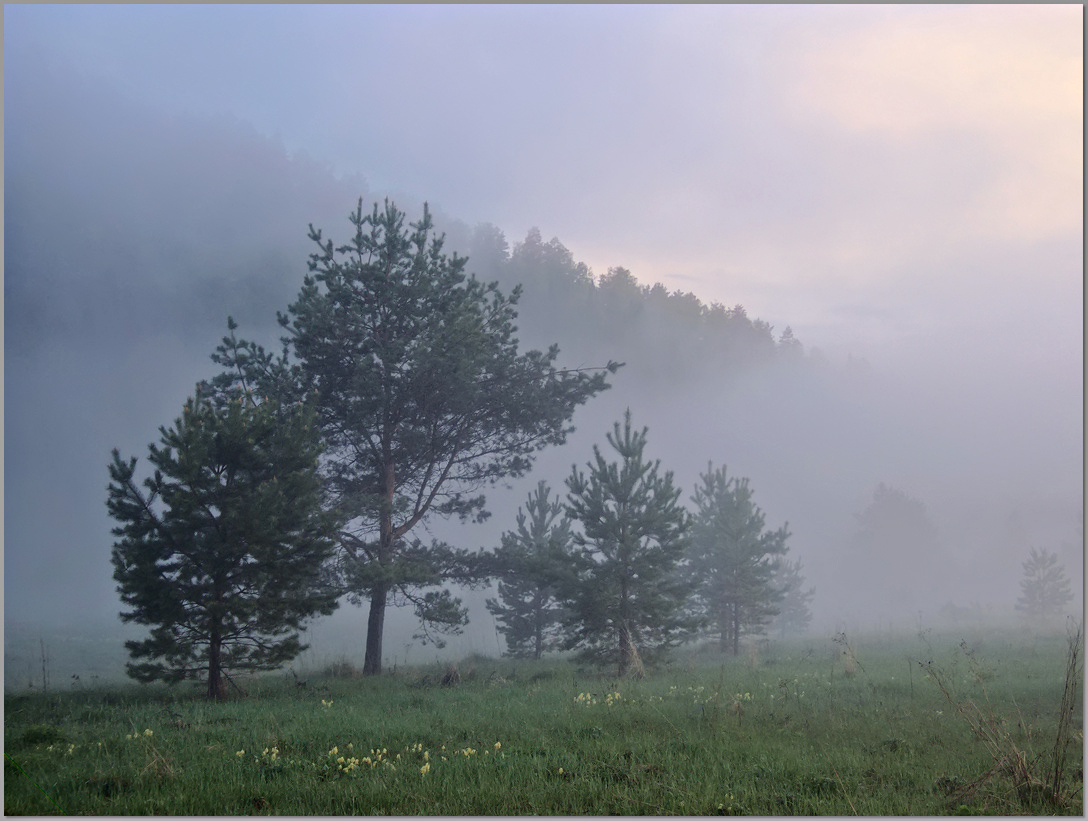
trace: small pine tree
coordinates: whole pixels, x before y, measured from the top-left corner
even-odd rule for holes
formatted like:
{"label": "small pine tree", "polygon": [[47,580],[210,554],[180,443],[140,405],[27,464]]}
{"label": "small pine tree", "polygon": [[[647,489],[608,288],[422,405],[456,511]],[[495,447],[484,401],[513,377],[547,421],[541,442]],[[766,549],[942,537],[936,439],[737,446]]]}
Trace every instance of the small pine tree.
{"label": "small pine tree", "polygon": [[137,486],[135,457],[125,462],[115,448],[110,466],[109,512],[119,523],[111,556],[122,601],[128,608],[121,620],[151,626],[150,639],[125,642],[133,661],[126,666],[130,676],[144,682],[206,677],[208,698],[222,699],[231,671],[277,669],[304,649],[298,638],[307,618],[333,612],[339,592],[325,580],[324,567],[333,554],[337,521],[323,510],[317,462],[321,446],[314,417],[306,408],[282,409],[274,402],[257,402],[251,394],[206,395],[199,388],[171,429],[160,428],[161,446],[149,445],[153,475]]}
{"label": "small pine tree", "polygon": [[1021,581],[1021,596],[1017,599],[1016,607],[1028,621],[1037,625],[1044,625],[1061,616],[1064,609],[1073,599],[1069,580],[1065,575],[1064,567],[1059,564],[1057,555],[1045,549],[1029,548],[1029,557],[1023,564],[1024,577]]}
{"label": "small pine tree", "polygon": [[782,598],[778,606],[779,612],[772,620],[771,627],[782,637],[804,633],[808,628],[812,618],[810,606],[815,593],[814,588],[804,589],[805,579],[800,561],[781,560],[778,564],[774,584],[782,593]]}
{"label": "small pine tree", "polygon": [[677,571],[687,545],[690,518],[678,501],[680,491],[674,487],[672,472],[659,476],[660,461],[647,462],[644,455],[648,429],[632,430],[630,410],[625,413],[623,429],[617,422],[606,440],[619,456],[619,462],[608,462],[596,445],[588,475],[574,467],[567,481],[569,515],[582,529],[574,534],[577,576],[567,586],[569,634],[564,644],[567,649],[581,648],[583,657],[616,662],[619,677],[639,669],[640,654],[659,652],[690,635],[695,623],[683,612],[689,586]]}
{"label": "small pine tree", "polygon": [[784,594],[781,585],[776,585],[780,557],[787,552],[788,525],[773,531],[765,531],[765,516],[753,500],[748,478],[728,477],[725,466],[716,470],[711,465],[701,477],[703,484],[697,488],[693,499],[696,509],[688,568],[695,591],[694,602],[699,613],[719,637],[721,650],[739,654],[739,638],[745,634],[759,634],[779,611],[777,606]]}
{"label": "small pine tree", "polygon": [[498,599],[488,599],[486,603],[506,641],[508,656],[540,659],[543,653],[559,646],[563,608],[556,596],[561,579],[571,571],[571,541],[570,524],[561,501],[551,497],[548,483],[541,481],[516,516],[517,529],[502,534],[500,548],[494,552],[493,563],[498,580]]}

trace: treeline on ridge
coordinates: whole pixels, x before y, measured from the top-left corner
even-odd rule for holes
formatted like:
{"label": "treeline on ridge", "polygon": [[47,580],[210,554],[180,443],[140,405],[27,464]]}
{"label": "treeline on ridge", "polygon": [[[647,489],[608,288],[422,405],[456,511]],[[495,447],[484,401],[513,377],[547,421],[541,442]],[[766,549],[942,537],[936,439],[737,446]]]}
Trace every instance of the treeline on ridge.
{"label": "treeline on ridge", "polygon": [[697,374],[715,373],[716,378],[775,361],[797,361],[803,357],[803,347],[788,326],[775,339],[774,328],[765,320],[750,317],[742,305],[706,304],[692,292],[670,291],[662,283],[642,284],[627,268],[615,267],[598,276],[556,238],[546,242],[536,227],[511,248],[500,228],[482,223],[460,241],[467,247],[470,269],[480,280],[495,280],[508,292],[519,286],[523,292],[518,321],[524,344],[531,347],[559,341],[566,361],[591,361],[604,355],[626,361],[631,379],[682,380]]}

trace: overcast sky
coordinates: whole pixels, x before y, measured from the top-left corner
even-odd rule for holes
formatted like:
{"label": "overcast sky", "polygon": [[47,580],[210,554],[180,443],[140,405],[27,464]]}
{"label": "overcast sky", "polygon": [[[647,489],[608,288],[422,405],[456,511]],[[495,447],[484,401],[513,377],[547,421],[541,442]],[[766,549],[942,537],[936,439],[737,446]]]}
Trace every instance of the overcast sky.
{"label": "overcast sky", "polygon": [[[736,305],[834,356],[859,355],[886,369],[930,373],[933,401],[955,414],[960,390],[1033,397],[1075,435],[1080,426],[1083,349],[1083,11],[1081,6],[1017,6],[96,6],[5,6],[5,52],[35,59],[5,59],[5,94],[35,90],[34,66],[50,64],[129,103],[182,121],[229,117],[344,177],[360,175],[372,190],[427,201],[466,223],[493,222],[515,243],[533,226],[561,241],[598,274],[621,264],[645,284],[660,281],[709,301]],[[1031,404],[1011,410],[1012,432],[1033,425]],[[1068,443],[1066,468],[1081,466],[1082,437]],[[13,140],[47,139],[8,121]],[[6,389],[8,412],[36,413]],[[48,481],[10,473],[5,483]],[[5,555],[9,594],[14,563]]]}

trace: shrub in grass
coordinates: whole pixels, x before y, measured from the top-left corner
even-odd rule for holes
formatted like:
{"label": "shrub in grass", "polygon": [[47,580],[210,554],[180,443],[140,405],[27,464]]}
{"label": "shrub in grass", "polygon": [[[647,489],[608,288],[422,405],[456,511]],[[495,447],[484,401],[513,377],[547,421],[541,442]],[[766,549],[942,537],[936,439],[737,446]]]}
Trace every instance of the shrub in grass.
{"label": "shrub in grass", "polygon": [[351,679],[362,678],[362,671],[357,668],[345,657],[341,657],[328,665],[322,672],[322,676],[329,678]]}

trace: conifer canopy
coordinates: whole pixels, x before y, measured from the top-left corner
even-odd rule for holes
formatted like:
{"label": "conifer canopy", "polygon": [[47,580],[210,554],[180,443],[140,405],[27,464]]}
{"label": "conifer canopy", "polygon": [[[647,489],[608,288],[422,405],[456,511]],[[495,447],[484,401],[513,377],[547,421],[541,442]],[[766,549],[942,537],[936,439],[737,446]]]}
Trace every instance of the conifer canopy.
{"label": "conifer canopy", "polygon": [[149,445],[149,460],[155,472],[138,485],[135,457],[125,461],[115,448],[110,466],[108,510],[116,522],[112,562],[122,601],[129,609],[121,614],[123,621],[152,626],[149,639],[125,642],[133,661],[126,666],[130,676],[142,681],[206,678],[209,698],[223,698],[232,672],[277,669],[304,649],[298,635],[311,615],[331,613],[336,606],[337,590],[324,576],[324,567],[334,552],[337,520],[324,509],[317,467],[321,444],[312,411],[303,405],[289,410],[242,391],[217,392],[202,384],[171,428],[160,427],[161,445]]}

